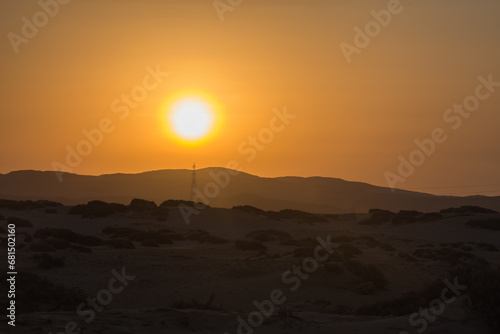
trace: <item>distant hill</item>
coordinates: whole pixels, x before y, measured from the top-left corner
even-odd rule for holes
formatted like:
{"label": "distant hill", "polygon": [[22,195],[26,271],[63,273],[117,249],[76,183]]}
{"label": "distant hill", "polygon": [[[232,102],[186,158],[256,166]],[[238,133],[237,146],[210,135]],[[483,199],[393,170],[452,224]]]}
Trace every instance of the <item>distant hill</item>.
{"label": "distant hill", "polygon": [[[423,193],[401,190],[392,191],[388,188],[334,178],[318,177],[290,177],[264,178],[242,172],[235,176],[230,176],[228,185],[224,187],[216,185],[212,175],[227,175],[234,171],[221,168],[205,168],[197,171],[197,183],[201,193],[206,193],[209,205],[217,207],[230,207],[238,205],[250,205],[266,210],[294,209],[319,213],[333,213],[366,212],[371,208],[380,208],[394,211],[403,210],[435,211],[445,208],[466,205],[476,205],[500,211],[500,197],[474,196],[463,197],[449,196],[437,196]],[[95,176],[90,176],[67,173],[62,174],[64,182],[60,182],[53,171],[18,171],[0,175],[0,198],[9,199],[44,199],[58,201],[68,205],[83,203],[92,200],[100,200],[127,204],[134,198],[142,198],[154,201],[158,204],[167,199],[189,199],[191,183],[191,170],[160,170],[134,174],[114,174]],[[222,177],[220,184],[228,182]],[[218,195],[211,198],[217,191]]]}

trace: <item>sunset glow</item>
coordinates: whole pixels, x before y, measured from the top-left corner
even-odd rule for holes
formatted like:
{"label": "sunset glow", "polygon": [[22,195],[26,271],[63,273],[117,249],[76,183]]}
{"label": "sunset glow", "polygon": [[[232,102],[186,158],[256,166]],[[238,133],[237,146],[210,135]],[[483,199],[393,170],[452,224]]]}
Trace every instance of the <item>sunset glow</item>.
{"label": "sunset glow", "polygon": [[192,142],[200,140],[207,136],[212,129],[214,122],[214,115],[212,111],[212,107],[205,101],[195,98],[187,98],[179,101],[173,105],[169,114],[168,121],[173,133],[182,139]]}

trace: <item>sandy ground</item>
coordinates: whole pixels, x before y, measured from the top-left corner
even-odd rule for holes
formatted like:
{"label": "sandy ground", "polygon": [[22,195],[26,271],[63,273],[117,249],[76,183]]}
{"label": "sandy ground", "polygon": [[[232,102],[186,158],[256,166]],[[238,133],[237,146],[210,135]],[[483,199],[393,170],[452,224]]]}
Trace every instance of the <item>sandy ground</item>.
{"label": "sandy ground", "polygon": [[[0,215],[25,218],[33,223],[34,228],[19,228],[18,232],[25,231],[32,235],[34,231],[47,227],[66,228],[78,233],[107,238],[101,231],[105,226],[121,226],[156,231],[167,228],[181,234],[200,229],[230,242],[222,244],[199,243],[193,240],[175,241],[157,248],[145,247],[135,241],[136,249],[115,249],[108,246],[92,247],[92,254],[79,253],[69,249],[59,250],[51,255],[65,258],[65,267],[46,270],[39,269],[31,258],[35,253],[27,247],[17,250],[18,270],[38,273],[53,282],[81,288],[87,296],[96,296],[100,290],[106,288],[113,275],[111,271],[125,269],[127,273],[135,277],[121,292],[113,296],[113,301],[88,324],[74,311],[58,311],[20,314],[14,333],[60,333],[69,321],[75,321],[84,329],[82,333],[238,333],[238,317],[244,318],[257,309],[253,303],[268,299],[273,290],[280,289],[286,298],[281,310],[277,305],[273,315],[265,318],[263,325],[251,330],[256,333],[393,333],[417,333],[418,327],[410,326],[408,317],[369,317],[338,314],[339,309],[349,310],[381,300],[393,299],[406,292],[419,291],[427,284],[446,275],[449,266],[441,261],[422,259],[412,263],[398,253],[410,254],[421,246],[439,248],[441,243],[456,243],[487,242],[500,248],[499,232],[468,228],[465,224],[472,217],[455,217],[438,221],[396,225],[367,226],[357,224],[365,215],[357,215],[354,219],[340,220],[310,224],[294,220],[278,221],[235,210],[207,208],[187,224],[175,208],[171,208],[168,219],[164,222],[129,214],[117,214],[104,218],[84,219],[77,215],[67,215],[69,207],[59,207],[56,214],[47,214],[44,209],[24,211],[0,210]],[[334,275],[328,273],[322,264],[305,279],[294,292],[281,276],[294,265],[302,265],[304,257],[292,255],[296,247],[281,245],[277,241],[263,243],[268,249],[264,255],[254,250],[240,250],[235,247],[234,241],[245,237],[249,232],[272,229],[288,232],[294,239],[348,236],[354,237],[369,236],[395,247],[394,251],[368,246],[360,242],[353,242],[363,252],[354,258],[363,263],[374,265],[384,273],[390,282],[386,289],[381,289],[369,295],[359,294],[358,287],[363,280],[347,271]],[[445,312],[429,325],[425,333],[490,333],[482,321],[465,310],[463,297],[447,307]],[[487,260],[494,266],[500,265],[500,252],[492,252],[473,247],[473,254]],[[212,299],[209,309],[198,309],[189,305],[203,305]],[[251,333],[242,329],[241,333]]]}

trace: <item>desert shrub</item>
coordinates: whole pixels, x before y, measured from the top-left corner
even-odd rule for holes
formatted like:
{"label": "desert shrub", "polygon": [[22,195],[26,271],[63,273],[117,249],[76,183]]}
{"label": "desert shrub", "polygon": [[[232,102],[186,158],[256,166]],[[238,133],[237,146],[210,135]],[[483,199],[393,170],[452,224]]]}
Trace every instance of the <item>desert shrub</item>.
{"label": "desert shrub", "polygon": [[450,254],[442,258],[449,263],[454,266],[467,266],[473,268],[482,268],[489,267],[489,263],[485,260],[474,255],[474,254],[466,252],[455,251]]}
{"label": "desert shrub", "polygon": [[184,236],[178,233],[171,233],[167,234],[169,238],[173,239],[171,240],[176,240],[180,241],[185,240]]}
{"label": "desert shrub", "polygon": [[359,284],[358,289],[358,293],[362,295],[371,295],[375,293],[376,292],[376,288],[374,284],[370,281],[366,282]]}
{"label": "desert shrub", "polygon": [[319,222],[328,222],[328,219],[324,216],[319,215],[298,210],[285,209],[278,212],[274,211],[269,211],[265,212],[265,216],[271,219],[278,220],[288,219],[292,219],[310,223]]}
{"label": "desert shrub", "polygon": [[67,229],[57,228],[44,228],[39,230],[38,230],[33,234],[34,238],[41,239],[45,239],[49,237],[50,237],[67,240],[72,242],[77,239],[77,233],[74,232]]}
{"label": "desert shrub", "polygon": [[378,213],[385,213],[394,215],[395,213],[391,211],[383,209],[373,208],[371,209],[369,209],[369,214]]}
{"label": "desert shrub", "polygon": [[395,215],[398,215],[406,217],[417,217],[423,215],[423,213],[415,210],[401,210]]}
{"label": "desert shrub", "polygon": [[[439,256],[445,256],[451,254],[454,250],[450,248],[446,247],[441,247],[443,248],[435,249],[434,252]],[[472,248],[471,249],[472,251]]]}
{"label": "desert shrub", "polygon": [[153,240],[146,240],[141,243],[143,245],[141,246],[150,247],[159,247],[159,243],[157,241]]}
{"label": "desert shrub", "polygon": [[134,199],[130,202],[129,207],[130,209],[134,211],[143,211],[150,210],[158,207],[157,206],[154,201],[149,201],[142,199]]}
{"label": "desert shrub", "polygon": [[265,215],[266,213],[266,211],[262,210],[252,206],[246,205],[242,206],[234,206],[233,205],[232,210],[237,210],[242,211],[247,213],[251,213],[257,215]]}
{"label": "desert shrub", "polygon": [[358,238],[367,246],[367,247],[372,248],[379,246],[380,242],[371,236],[362,236]]}
{"label": "desert shrub", "polygon": [[325,217],[328,219],[335,221],[339,221],[341,217],[341,215],[337,214],[325,214]]}
{"label": "desert shrub", "polygon": [[61,250],[69,248],[71,245],[71,243],[64,240],[58,239],[47,239],[46,242],[51,245],[54,249],[59,250]]}
{"label": "desert shrub", "polygon": [[226,239],[218,237],[212,235],[208,232],[203,230],[195,230],[193,231],[189,231],[185,239],[190,240],[198,241],[199,243],[203,243],[205,242],[215,244],[221,244],[229,242]]}
{"label": "desert shrub", "polygon": [[0,199],[0,208],[6,208],[12,210],[25,210],[29,208],[30,204],[24,201],[18,201],[12,200]]}
{"label": "desert shrub", "polygon": [[27,200],[29,201],[24,201],[28,206],[29,209],[35,209],[50,208],[63,206],[61,203],[47,200],[43,200],[31,201]]}
{"label": "desert shrub", "polygon": [[389,251],[396,251],[396,248],[392,245],[388,243],[385,243],[381,242],[378,244],[378,248],[379,246],[382,250]]}
{"label": "desert shrub", "polygon": [[256,241],[236,240],[235,242],[235,246],[237,249],[244,250],[246,250],[267,251],[267,247],[261,243]]}
{"label": "desert shrub", "polygon": [[52,245],[45,241],[35,241],[31,243],[30,244],[29,249],[34,252],[51,252],[55,251],[55,249]]}
{"label": "desert shrub", "polygon": [[430,259],[434,260],[438,258],[438,257],[434,251],[433,249],[429,249],[419,248],[414,251],[413,255],[420,258]]}
{"label": "desert shrub", "polygon": [[21,201],[10,200],[0,199],[0,208],[6,208],[12,210],[17,210],[36,209],[49,207],[53,207],[62,206],[62,204],[60,203],[46,200],[42,200],[32,201],[31,200]]}
{"label": "desert shrub", "polygon": [[206,231],[198,229],[199,230],[195,230],[189,231],[186,237],[187,240],[191,240],[198,241],[202,238],[210,234]]}
{"label": "desert shrub", "polygon": [[381,289],[386,287],[389,283],[387,279],[383,273],[376,267],[372,265],[365,265],[358,261],[349,260],[351,261],[345,261],[344,265],[351,273],[361,278],[366,281],[371,281],[377,288]]}
{"label": "desert shrub", "polygon": [[46,253],[42,253],[44,254],[35,255],[31,257],[38,265],[39,268],[44,269],[48,269],[64,267],[65,266],[65,262],[63,258],[60,258],[54,257]]}
{"label": "desert shrub", "polygon": [[199,240],[200,243],[221,244],[224,244],[229,242],[229,241],[223,238],[211,235],[204,235],[206,236],[202,236]]}
{"label": "desert shrub", "polygon": [[484,229],[497,231],[500,230],[500,220],[498,217],[497,219],[477,220],[472,220],[466,223],[466,225],[475,228],[479,228]]}
{"label": "desert shrub", "polygon": [[126,205],[119,203],[108,203],[109,208],[110,208],[115,212],[124,212],[128,211],[128,207]]}
{"label": "desert shrub", "polygon": [[356,239],[357,238],[353,237],[342,235],[343,236],[338,236],[331,238],[332,242],[337,243],[347,243],[356,241]]}
{"label": "desert shrub", "polygon": [[331,274],[340,274],[343,272],[343,268],[342,267],[339,263],[333,262],[327,262],[329,263],[325,263],[325,272]]}
{"label": "desert shrub", "polygon": [[371,209],[369,210],[370,216],[359,222],[360,225],[379,225],[381,224],[390,222],[395,215],[394,213],[386,210],[375,209]]}
{"label": "desert shrub", "polygon": [[306,237],[298,240],[292,239],[287,239],[280,241],[279,245],[291,246],[298,247],[309,248],[317,246],[317,241],[310,237]]}
{"label": "desert shrub", "polygon": [[158,229],[158,233],[163,233],[167,234],[169,233],[173,233],[175,232],[171,230],[166,228],[163,228],[159,230]]}
{"label": "desert shrub", "polygon": [[403,252],[399,252],[398,255],[398,256],[411,262],[418,262],[418,260],[416,258],[409,254]]}
{"label": "desert shrub", "polygon": [[33,227],[33,224],[29,221],[25,219],[17,217],[9,217],[7,221],[7,224],[13,224],[17,227],[15,228],[23,227],[27,227],[29,228]]}
{"label": "desert shrub", "polygon": [[487,213],[494,214],[499,212],[489,209],[477,206],[462,206],[459,208],[450,208],[441,210],[440,213],[445,214],[457,214],[476,213]]}
{"label": "desert shrub", "polygon": [[393,217],[392,222],[394,224],[413,223],[417,221],[419,217],[423,215],[423,213],[418,211],[406,210],[401,210]]}
{"label": "desert shrub", "polygon": [[116,249],[135,249],[135,247],[133,243],[131,241],[123,239],[111,239],[106,241],[106,244]]}
{"label": "desert shrub", "polygon": [[273,241],[278,239],[281,240],[286,240],[291,239],[291,238],[290,234],[284,231],[280,231],[273,229],[270,229],[266,230],[260,230],[249,233],[244,237],[247,238],[253,239],[257,241],[264,242]]}
{"label": "desert shrub", "polygon": [[421,307],[419,294],[413,292],[409,292],[411,293],[406,293],[399,297],[391,301],[379,301],[372,304],[360,307],[355,312],[360,315],[385,316],[401,316],[413,313]]}
{"label": "desert shrub", "polygon": [[[68,287],[68,286],[54,283],[45,278],[33,273],[27,272],[19,272],[16,279],[16,311],[19,314],[25,314],[35,312],[43,312],[47,311],[47,303],[53,304],[52,308],[57,310],[74,311],[76,305],[78,305],[88,297],[84,292],[77,288]],[[3,307],[7,308],[7,298],[2,298],[0,302]]]}
{"label": "desert shrub", "polygon": [[413,291],[405,294],[393,300],[376,302],[371,305],[358,308],[357,313],[361,315],[388,316],[390,315],[397,316],[407,315],[416,312],[420,307],[427,308],[432,300],[437,298],[441,299],[441,292],[445,286],[442,280],[434,280],[426,285],[419,293]]}
{"label": "desert shrub", "polygon": [[219,305],[214,305],[215,294],[213,293],[212,293],[206,302],[200,302],[199,300],[193,299],[189,301],[177,300],[172,303],[171,308],[180,310],[184,309],[199,310],[210,310],[221,311],[224,309]]}
{"label": "desert shrub", "polygon": [[478,313],[488,326],[496,332],[500,332],[500,285],[497,283],[500,282],[500,270],[493,271],[489,266],[484,266],[480,268],[462,265],[455,267],[452,272],[452,276],[457,277],[458,283],[467,286],[466,292],[469,296],[472,310]]}
{"label": "desert shrub", "polygon": [[156,207],[152,209],[151,214],[154,217],[159,221],[166,221],[168,217],[169,210],[165,207]]}
{"label": "desert shrub", "polygon": [[329,221],[328,217],[321,215],[313,214],[309,214],[298,218],[298,219],[303,222],[308,223],[320,223],[329,222]]}
{"label": "desert shrub", "polygon": [[342,244],[338,247],[337,251],[341,253],[344,258],[349,259],[347,258],[351,258],[354,256],[363,254],[362,250],[355,246],[351,244]]}
{"label": "desert shrub", "polygon": [[32,242],[33,240],[33,238],[29,233],[25,232],[20,232],[16,234],[19,236],[23,235],[24,237],[24,241],[28,243]]}
{"label": "desert shrub", "polygon": [[293,250],[293,256],[296,257],[313,257],[314,255],[314,248],[308,247],[300,247]]}
{"label": "desert shrub", "polygon": [[86,204],[82,204],[74,206],[69,210],[69,214],[80,214],[84,218],[108,217],[116,212],[121,210],[120,204],[110,204],[102,201],[94,200],[96,201],[91,201]]}
{"label": "desert shrub", "polygon": [[127,236],[128,240],[132,241],[136,241],[153,240],[149,237],[153,237],[157,235],[161,237],[165,237],[165,235],[163,234],[158,234],[154,232],[152,233],[148,231],[137,231]]}
{"label": "desert shrub", "polygon": [[147,240],[153,240],[161,244],[171,244],[172,240],[171,235],[167,233],[162,233],[155,231],[143,231],[131,228],[125,227],[106,227],[101,231],[105,234],[111,234],[111,238],[125,238],[131,241],[137,241],[141,242]]}
{"label": "desert shrub", "polygon": [[289,239],[287,240],[283,240],[278,243],[281,245],[288,246],[292,246],[296,247],[300,246],[300,241],[298,240],[293,239]]}
{"label": "desert shrub", "polygon": [[104,241],[101,239],[95,236],[85,235],[78,235],[78,239],[74,242],[76,243],[85,246],[100,246],[104,244]]}
{"label": "desert shrub", "polygon": [[281,258],[281,255],[277,253],[278,254],[267,255],[266,259],[267,258],[268,259],[275,260]]}
{"label": "desert shrub", "polygon": [[499,251],[497,247],[492,244],[488,243],[480,242],[475,242],[477,243],[472,243],[476,245],[480,248],[480,249],[486,251],[497,252]]}
{"label": "desert shrub", "polygon": [[120,227],[106,226],[102,231],[103,234],[110,234],[115,236],[116,237],[126,237],[139,231],[139,230],[131,228],[125,227]]}
{"label": "desert shrub", "polygon": [[425,213],[417,219],[419,220],[417,221],[422,221],[427,222],[439,220],[443,219],[444,217],[441,213],[433,212],[431,213]]}
{"label": "desert shrub", "polygon": [[148,235],[149,235],[149,239],[146,240],[149,240],[154,241],[160,244],[172,244],[173,242],[171,238],[167,235],[158,234],[154,232],[149,232]]}
{"label": "desert shrub", "polygon": [[160,207],[177,207],[181,205],[187,206],[189,207],[193,207],[197,204],[209,207],[208,206],[202,203],[197,203],[192,201],[180,200],[166,200],[160,204]]}
{"label": "desert shrub", "polygon": [[166,233],[160,233],[156,231],[146,231],[138,230],[133,228],[125,227],[114,227],[108,226],[101,231],[105,234],[110,234],[112,238],[125,238],[131,241],[136,241],[155,240],[160,243],[172,243],[170,236]]}
{"label": "desert shrub", "polygon": [[65,240],[74,243],[86,246],[99,246],[104,244],[103,240],[95,236],[86,235],[82,235],[67,229],[59,228],[45,228],[36,231],[33,236],[39,239],[45,239],[51,237],[56,239]]}
{"label": "desert shrub", "polygon": [[86,205],[84,204],[80,204],[78,205],[72,206],[68,212],[68,214],[80,214],[80,215],[84,213],[86,209]]}
{"label": "desert shrub", "polygon": [[489,265],[484,259],[479,258],[470,252],[466,252],[458,251],[455,249],[444,247],[439,249],[418,249],[413,252],[416,257],[434,260],[441,260],[449,263],[452,265],[465,265],[481,267]]}
{"label": "desert shrub", "polygon": [[75,245],[71,245],[70,248],[71,249],[81,253],[92,253],[92,249],[84,246]]}

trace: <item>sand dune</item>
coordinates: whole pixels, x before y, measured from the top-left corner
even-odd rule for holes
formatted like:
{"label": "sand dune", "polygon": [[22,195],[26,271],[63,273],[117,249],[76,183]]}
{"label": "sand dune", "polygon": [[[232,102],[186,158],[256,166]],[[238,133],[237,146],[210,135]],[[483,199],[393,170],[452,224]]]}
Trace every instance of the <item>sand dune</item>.
{"label": "sand dune", "polygon": [[[18,228],[18,271],[37,274],[69,291],[77,286],[84,294],[67,303],[39,300],[31,311],[20,313],[16,333],[61,331],[68,321],[73,321],[90,333],[238,333],[238,317],[245,319],[256,310],[255,302],[270,300],[272,291],[279,289],[286,300],[280,305],[276,304],[272,315],[266,317],[255,333],[385,333],[416,332],[420,327],[409,323],[410,314],[431,307],[424,291],[432,283],[439,290],[446,287],[445,278],[452,279],[448,272],[454,265],[477,266],[485,259],[493,270],[500,265],[498,232],[467,226],[471,219],[497,219],[500,215],[491,213],[446,214],[439,220],[363,225],[358,223],[369,218],[368,214],[337,216],[316,216],[318,221],[300,218],[275,219],[236,209],[207,208],[186,224],[177,206],[170,206],[167,220],[152,217],[154,210],[135,211],[130,208],[104,217],[82,218],[80,214],[69,214],[73,207],[59,207],[20,210],[0,209],[0,214],[6,217],[19,217],[31,222],[34,227]],[[427,333],[489,333],[479,313],[470,312],[470,296],[465,292],[433,321],[428,323]],[[79,304],[106,288],[114,270],[119,271],[123,269],[135,278],[88,324],[76,311]],[[294,266],[306,267],[305,259],[312,256],[312,251],[321,244],[318,240],[332,239],[336,250],[303,279],[295,291],[297,275],[288,273],[286,280],[283,275]],[[383,316],[369,315],[380,310],[360,311],[360,307],[372,305],[377,302],[394,300],[411,292],[416,294],[417,306],[408,308],[408,314],[387,314]],[[61,246],[54,237],[42,238],[40,232],[45,228],[67,229],[78,235],[69,238],[71,246]],[[42,269],[35,258],[46,252],[51,258],[64,258],[64,266]],[[105,244],[91,246],[80,240],[85,235],[101,239]],[[116,248],[116,238],[133,244],[133,249]],[[46,242],[59,249],[38,249]],[[356,266],[367,269],[369,274],[356,272]],[[156,246],[143,238],[160,240]],[[91,253],[82,253],[78,247],[90,249]],[[369,265],[382,274],[368,270]],[[20,291],[29,287],[20,285]]]}

